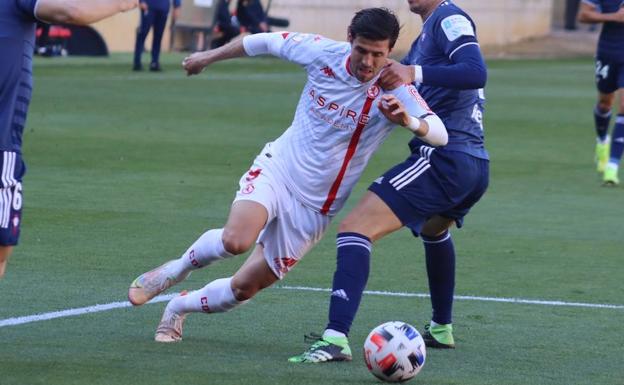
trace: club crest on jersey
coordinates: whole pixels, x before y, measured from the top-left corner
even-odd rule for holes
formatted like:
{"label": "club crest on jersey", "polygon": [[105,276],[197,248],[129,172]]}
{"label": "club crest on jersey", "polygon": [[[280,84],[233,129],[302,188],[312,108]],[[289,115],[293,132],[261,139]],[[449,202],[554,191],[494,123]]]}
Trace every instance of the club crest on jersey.
{"label": "club crest on jersey", "polygon": [[372,99],[375,99],[380,93],[380,88],[376,85],[372,85],[367,91],[367,96]]}

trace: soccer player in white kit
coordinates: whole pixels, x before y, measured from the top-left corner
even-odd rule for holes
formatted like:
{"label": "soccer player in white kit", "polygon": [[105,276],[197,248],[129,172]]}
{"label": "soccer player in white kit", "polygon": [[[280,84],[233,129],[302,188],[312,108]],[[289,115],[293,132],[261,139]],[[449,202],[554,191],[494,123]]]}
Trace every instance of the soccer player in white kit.
{"label": "soccer player in white kit", "polygon": [[215,280],[198,290],[176,297],[169,302],[156,331],[155,340],[159,342],[176,342],[182,339],[182,326],[187,314],[193,312],[215,313],[227,311],[247,301],[258,292],[279,280],[320,240],[332,218],[342,207],[372,154],[397,124],[406,127],[417,136],[435,146],[446,144],[447,135],[444,125],[428,107],[413,86],[408,84],[386,93],[377,86],[376,81],[399,34],[399,23],[394,14],[383,8],[369,8],[356,13],[348,30],[349,42],[336,42],[318,35],[283,32],[256,34],[232,42],[218,49],[193,54],[184,59],[183,66],[189,75],[195,75],[214,62],[237,57],[270,54],[301,65],[307,72],[308,80],[302,92],[292,124],[278,139],[265,145],[249,170],[240,179],[240,185],[224,227],[207,231],[180,257],[140,276],[131,284],[128,295],[131,304],[141,305],[185,278],[193,271],[219,260],[246,252],[255,244],[254,249],[246,261],[232,277]]}

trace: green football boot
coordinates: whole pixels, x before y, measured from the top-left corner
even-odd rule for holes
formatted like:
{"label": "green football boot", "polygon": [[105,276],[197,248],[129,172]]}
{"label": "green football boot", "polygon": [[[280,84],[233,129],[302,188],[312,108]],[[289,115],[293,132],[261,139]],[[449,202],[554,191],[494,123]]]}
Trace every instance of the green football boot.
{"label": "green football boot", "polygon": [[347,337],[324,337],[315,333],[310,334],[305,336],[306,341],[316,341],[303,354],[289,358],[288,361],[295,363],[320,363],[327,362],[352,361],[352,354],[349,346]]}
{"label": "green football boot", "polygon": [[425,327],[425,331],[422,335],[425,344],[428,348],[451,349],[455,349],[455,344],[452,332],[452,324],[438,325],[432,327],[428,323]]}
{"label": "green football boot", "polygon": [[598,173],[604,173],[609,159],[610,150],[610,146],[609,139],[603,143],[599,142],[596,143],[595,153],[595,157],[596,167]]}
{"label": "green football boot", "polygon": [[603,178],[603,186],[612,187],[619,185],[618,171],[618,167],[616,166],[610,165],[608,164],[605,169],[604,171]]}

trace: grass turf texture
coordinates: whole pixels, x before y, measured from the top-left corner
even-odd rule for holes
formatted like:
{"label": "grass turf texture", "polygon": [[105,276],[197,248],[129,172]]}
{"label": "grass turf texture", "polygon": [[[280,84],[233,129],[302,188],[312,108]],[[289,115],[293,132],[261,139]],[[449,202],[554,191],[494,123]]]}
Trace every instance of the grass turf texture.
{"label": "grass turf texture", "polygon": [[[216,65],[200,76],[188,80],[178,66],[183,56],[166,56],[163,74],[130,72],[130,56],[121,55],[106,59],[60,59],[35,61],[35,92],[25,136],[24,152],[29,168],[24,184],[25,203],[22,240],[11,259],[7,275],[0,283],[0,319],[125,300],[127,287],[135,276],[179,254],[206,229],[223,225],[238,180],[264,143],[278,136],[290,123],[305,76],[299,68],[270,59],[239,60]],[[484,199],[467,218],[465,229],[453,232],[458,251],[456,294],[598,303],[624,304],[622,252],[624,233],[621,223],[624,189],[602,189],[593,165],[593,62],[589,59],[569,61],[490,61],[485,120],[487,144],[492,157],[491,187]],[[319,365],[290,365],[285,359],[304,350],[303,333],[325,326],[328,293],[269,289],[250,304],[228,314],[189,316],[182,344],[160,345],[151,340],[164,303],[0,328],[0,384],[354,384],[377,383],[362,363],[361,344],[371,328],[388,320],[405,320],[420,329],[430,316],[429,299],[365,296],[351,335],[354,363]],[[621,309],[597,309],[466,301],[456,301],[454,320],[458,350],[428,352],[426,365],[413,384],[623,384]],[[427,293],[422,245],[403,230],[379,242],[375,247],[368,289]],[[335,264],[334,237],[340,214],[325,238],[285,280],[282,284],[329,288]],[[407,155],[408,134],[398,129],[375,155],[343,214],[357,201],[370,181]],[[231,275],[244,259],[238,257],[193,274],[179,289],[195,289],[216,278]]]}

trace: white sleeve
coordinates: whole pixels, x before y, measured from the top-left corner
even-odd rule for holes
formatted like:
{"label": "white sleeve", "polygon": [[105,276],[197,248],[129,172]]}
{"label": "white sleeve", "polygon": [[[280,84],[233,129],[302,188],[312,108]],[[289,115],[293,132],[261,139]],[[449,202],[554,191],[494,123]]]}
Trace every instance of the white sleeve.
{"label": "white sleeve", "polygon": [[429,127],[429,130],[427,134],[419,138],[424,141],[434,146],[445,146],[448,142],[448,134],[445,125],[437,115],[433,114],[425,117],[424,119],[427,123]]}
{"label": "white sleeve", "polygon": [[285,40],[281,33],[257,33],[259,34],[248,35],[243,38],[243,46],[245,51],[248,56],[253,56],[269,54],[275,56],[280,57],[280,53]]}
{"label": "white sleeve", "polygon": [[243,40],[244,51],[250,56],[269,54],[300,65],[305,67],[321,57],[325,48],[337,43],[318,35],[301,33],[285,32],[276,32],[274,33],[263,33],[246,36]]}
{"label": "white sleeve", "polygon": [[429,127],[429,132],[423,136],[416,135],[422,140],[434,146],[439,146],[446,145],[448,141],[448,134],[445,125],[437,115],[431,110],[426,102],[412,84],[406,84],[389,92],[396,96],[403,104],[406,110],[411,117],[422,119],[426,121]]}

